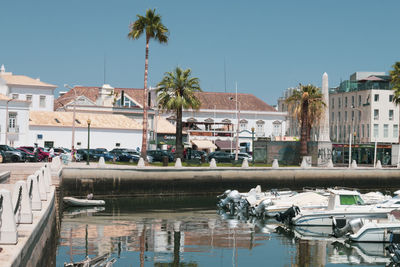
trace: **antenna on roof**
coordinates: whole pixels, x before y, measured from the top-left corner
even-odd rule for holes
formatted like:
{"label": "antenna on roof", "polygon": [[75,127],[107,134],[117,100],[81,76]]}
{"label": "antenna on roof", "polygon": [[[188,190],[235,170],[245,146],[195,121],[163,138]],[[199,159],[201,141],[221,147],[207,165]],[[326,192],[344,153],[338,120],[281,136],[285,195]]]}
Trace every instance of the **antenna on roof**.
{"label": "antenna on roof", "polygon": [[104,79],[103,84],[106,84],[106,54],[104,51],[104,64],[103,77]]}
{"label": "antenna on roof", "polygon": [[225,94],[226,92],[226,65],[225,56],[224,58],[224,80]]}

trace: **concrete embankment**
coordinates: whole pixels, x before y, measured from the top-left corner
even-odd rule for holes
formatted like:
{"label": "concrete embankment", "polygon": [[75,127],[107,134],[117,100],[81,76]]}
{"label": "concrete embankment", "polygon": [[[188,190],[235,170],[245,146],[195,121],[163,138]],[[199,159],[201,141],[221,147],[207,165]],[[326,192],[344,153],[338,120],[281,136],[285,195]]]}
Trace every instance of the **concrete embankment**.
{"label": "concrete embankment", "polygon": [[218,194],[228,189],[236,189],[245,191],[260,184],[263,189],[274,188],[283,188],[300,189],[304,187],[331,187],[336,186],[366,189],[396,190],[400,188],[400,169],[384,169],[362,168],[353,169],[341,168],[326,169],[322,168],[311,168],[307,169],[293,168],[281,168],[277,169],[267,168],[175,168],[168,167],[164,168],[114,168],[110,167],[104,168],[87,168],[67,167],[62,169],[62,188],[64,195],[83,196],[92,191],[95,195],[127,195],[131,196],[142,195],[168,195],[191,194]]}

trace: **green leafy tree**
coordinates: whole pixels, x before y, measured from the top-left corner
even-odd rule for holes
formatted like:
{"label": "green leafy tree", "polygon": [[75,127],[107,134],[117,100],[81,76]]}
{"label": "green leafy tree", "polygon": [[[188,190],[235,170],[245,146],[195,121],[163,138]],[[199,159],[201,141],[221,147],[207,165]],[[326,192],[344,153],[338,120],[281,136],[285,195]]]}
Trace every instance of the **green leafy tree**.
{"label": "green leafy tree", "polygon": [[167,28],[162,24],[161,20],[161,16],[155,13],[155,9],[148,9],[145,16],[137,15],[137,20],[130,25],[130,31],[127,37],[133,40],[139,39],[144,33],[146,38],[145,61],[144,86],[143,105],[143,125],[142,144],[141,155],[146,161],[147,147],[147,139],[148,117],[148,92],[147,88],[148,70],[149,40],[154,39],[160,43],[168,43],[168,38],[169,32]]}
{"label": "green leafy tree", "polygon": [[301,145],[300,150],[300,156],[305,156],[308,154],[307,147],[307,143],[310,139],[311,129],[316,126],[318,126],[326,105],[323,101],[321,90],[317,87],[313,85],[300,85],[300,90],[294,91],[292,95],[285,100],[289,107],[288,110],[294,107],[294,114],[299,122],[300,124],[300,141]]}
{"label": "green leafy tree", "polygon": [[[389,70],[389,74],[391,78],[391,85],[393,91],[394,89],[394,93],[393,102],[397,105],[399,105],[400,103],[400,62],[396,62],[392,67],[393,68],[390,72]],[[400,144],[400,130],[398,135],[399,141]]]}
{"label": "green leafy tree", "polygon": [[162,80],[158,85],[157,91],[158,95],[157,99],[160,107],[163,111],[167,111],[175,113],[176,119],[176,157],[183,158],[182,131],[182,113],[184,109],[188,109],[190,108],[195,110],[199,109],[201,104],[199,100],[194,93],[202,91],[200,87],[199,79],[191,76],[191,70],[189,69],[183,70],[178,67],[172,72],[166,72]]}

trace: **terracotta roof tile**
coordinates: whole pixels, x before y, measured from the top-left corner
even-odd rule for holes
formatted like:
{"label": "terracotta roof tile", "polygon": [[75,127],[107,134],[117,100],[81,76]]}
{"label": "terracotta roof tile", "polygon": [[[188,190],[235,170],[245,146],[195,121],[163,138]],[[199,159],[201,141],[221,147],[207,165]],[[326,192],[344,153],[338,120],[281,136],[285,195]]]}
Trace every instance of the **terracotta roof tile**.
{"label": "terracotta roof tile", "polygon": [[38,79],[34,79],[27,76],[21,75],[4,74],[0,74],[0,78],[4,79],[5,80],[7,85],[15,85],[30,86],[47,87],[51,87],[56,88],[57,86],[43,82]]}
{"label": "terracotta roof tile", "polygon": [[[201,109],[214,109],[214,105],[217,110],[236,110],[236,102],[229,99],[231,98],[236,99],[236,93],[207,92],[198,92],[197,95],[201,102]],[[252,94],[238,93],[238,100],[240,103],[240,109],[244,111],[263,111],[276,112],[276,109],[266,103]],[[141,106],[143,106],[143,89],[129,88],[114,88],[120,97],[122,91]],[[100,87],[75,87],[78,96],[83,95],[95,102],[99,94]],[[56,109],[65,104],[72,101],[73,94],[72,89],[56,100],[54,106]]]}
{"label": "terracotta roof tile", "polygon": [[[91,121],[91,127],[95,128],[114,129],[127,129],[142,130],[142,124],[124,115],[109,114],[89,113],[80,113],[76,112],[75,116],[76,120],[75,127],[80,128],[87,128],[87,120],[90,119]],[[30,111],[30,115],[29,124],[37,126],[49,126],[68,127],[72,127],[73,112],[60,112],[38,111]]]}

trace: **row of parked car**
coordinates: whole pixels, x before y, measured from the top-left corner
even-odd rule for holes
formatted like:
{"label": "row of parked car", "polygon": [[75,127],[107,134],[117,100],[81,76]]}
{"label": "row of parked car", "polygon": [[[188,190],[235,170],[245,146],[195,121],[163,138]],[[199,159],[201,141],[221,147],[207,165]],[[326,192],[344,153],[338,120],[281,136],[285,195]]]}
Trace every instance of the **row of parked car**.
{"label": "row of parked car", "polygon": [[[51,155],[48,149],[41,147],[37,147],[37,155],[35,152],[35,146],[23,146],[16,148],[11,147],[7,145],[0,145],[0,152],[5,162],[21,162],[48,161],[52,156],[71,157],[71,150],[66,148],[54,148],[54,155]],[[98,148],[86,150],[88,149],[77,149],[74,155],[76,161],[86,161],[89,156],[89,161],[98,161],[102,156],[105,161],[124,162],[138,162],[140,158],[140,153],[134,149],[120,148],[115,148],[110,151],[104,148]],[[208,161],[208,162],[214,159],[218,162],[232,162],[235,158],[235,153],[231,153],[220,151],[213,152],[207,155],[205,151],[192,150],[185,153],[186,159],[196,159]],[[164,158],[168,158],[168,162],[174,162],[175,158],[174,154],[168,151],[162,150],[147,150],[147,158],[148,162],[162,162]],[[246,158],[250,161],[252,160],[252,156],[246,153],[240,152],[238,155],[238,160],[241,161]]]}

